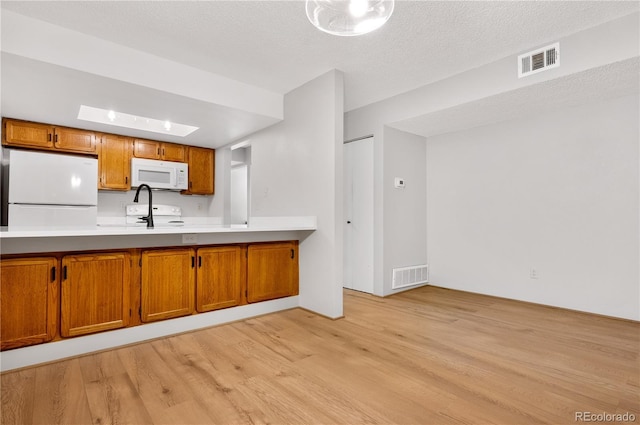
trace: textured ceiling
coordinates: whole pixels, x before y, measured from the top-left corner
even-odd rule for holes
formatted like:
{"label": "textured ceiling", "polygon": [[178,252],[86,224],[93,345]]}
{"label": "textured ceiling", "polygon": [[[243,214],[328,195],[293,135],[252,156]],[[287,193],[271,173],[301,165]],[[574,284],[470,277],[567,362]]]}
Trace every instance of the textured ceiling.
{"label": "textured ceiling", "polygon": [[280,93],[285,93],[331,69],[339,69],[345,73],[345,110],[350,110],[540,45],[581,30],[638,11],[639,2],[523,1],[398,1],[394,14],[385,27],[373,33],[359,37],[334,37],[316,30],[306,19],[303,1],[177,1],[126,2],[108,1],[68,2],[4,1],[2,8],[111,41]]}

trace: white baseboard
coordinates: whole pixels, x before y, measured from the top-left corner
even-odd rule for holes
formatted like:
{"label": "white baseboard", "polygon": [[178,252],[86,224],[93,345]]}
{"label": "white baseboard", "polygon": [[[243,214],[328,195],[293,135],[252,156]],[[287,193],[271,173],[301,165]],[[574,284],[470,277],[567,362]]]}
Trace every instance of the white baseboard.
{"label": "white baseboard", "polygon": [[7,371],[59,360],[163,337],[249,318],[298,307],[299,303],[299,296],[284,298],[204,313],[116,330],[78,337],[0,352],[0,371]]}

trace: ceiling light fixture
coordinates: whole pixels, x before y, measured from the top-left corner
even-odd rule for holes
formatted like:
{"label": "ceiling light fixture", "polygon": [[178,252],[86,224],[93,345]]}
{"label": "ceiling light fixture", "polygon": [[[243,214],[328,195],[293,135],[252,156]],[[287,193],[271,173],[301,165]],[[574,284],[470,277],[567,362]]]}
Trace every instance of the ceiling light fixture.
{"label": "ceiling light fixture", "polygon": [[333,35],[344,36],[353,36],[365,34],[375,30],[385,24],[392,14],[394,9],[394,0],[306,0],[306,14],[311,23],[320,30]]}
{"label": "ceiling light fixture", "polygon": [[160,120],[123,113],[104,109],[81,105],[79,111],[77,118],[82,120],[122,127],[158,133],[174,135],[174,136],[185,137],[200,128],[198,127],[177,123],[173,123],[167,120]]}

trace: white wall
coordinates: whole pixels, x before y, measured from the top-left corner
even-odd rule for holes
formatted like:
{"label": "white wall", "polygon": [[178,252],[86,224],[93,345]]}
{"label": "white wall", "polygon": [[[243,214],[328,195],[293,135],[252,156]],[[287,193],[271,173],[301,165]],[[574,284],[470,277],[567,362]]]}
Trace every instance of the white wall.
{"label": "white wall", "polygon": [[[209,216],[209,212],[214,196],[206,196],[180,195],[179,192],[167,191],[153,191],[153,205],[162,204],[176,205],[183,208],[183,216],[198,217],[204,217]],[[133,199],[135,195],[135,190],[126,192],[118,191],[99,191],[98,198],[98,217],[124,217],[125,213],[124,206],[133,203]],[[144,191],[140,196],[139,203],[148,203],[147,191]]]}
{"label": "white wall", "polygon": [[[430,138],[427,145],[427,209],[430,282],[434,285],[516,299],[636,320],[640,320],[639,265],[639,98],[635,95],[564,109],[550,113]],[[537,269],[538,279],[530,279],[530,268]]]}
{"label": "white wall", "polygon": [[[384,127],[384,175],[383,179],[384,201],[383,272],[382,291],[375,294],[386,295],[400,291],[391,289],[393,268],[427,264],[426,183],[426,138],[386,127]],[[402,177],[406,184],[405,189],[394,188],[394,177]]]}
{"label": "white wall", "polygon": [[251,196],[250,217],[290,216],[317,216],[317,230],[301,243],[300,258],[300,306],[330,317],[342,317],[342,242],[343,191],[342,186],[343,100],[343,74],[338,71],[331,71],[284,95],[284,121],[248,137],[251,144],[252,160],[250,178]]}

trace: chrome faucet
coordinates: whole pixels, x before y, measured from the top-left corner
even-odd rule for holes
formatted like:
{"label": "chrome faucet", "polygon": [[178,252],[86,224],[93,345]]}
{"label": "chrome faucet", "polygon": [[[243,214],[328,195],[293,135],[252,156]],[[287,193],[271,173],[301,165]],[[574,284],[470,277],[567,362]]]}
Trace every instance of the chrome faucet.
{"label": "chrome faucet", "polygon": [[145,187],[147,188],[149,196],[148,209],[148,216],[139,218],[142,220],[147,222],[147,228],[154,228],[153,216],[152,201],[152,194],[151,187],[146,184],[141,184],[138,188],[135,195],[133,202],[137,203],[138,201],[139,193],[142,188]]}

